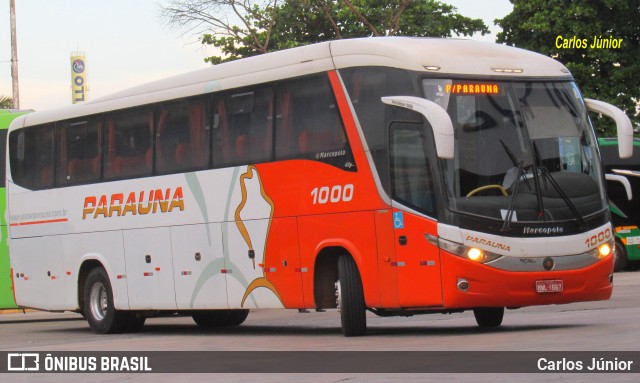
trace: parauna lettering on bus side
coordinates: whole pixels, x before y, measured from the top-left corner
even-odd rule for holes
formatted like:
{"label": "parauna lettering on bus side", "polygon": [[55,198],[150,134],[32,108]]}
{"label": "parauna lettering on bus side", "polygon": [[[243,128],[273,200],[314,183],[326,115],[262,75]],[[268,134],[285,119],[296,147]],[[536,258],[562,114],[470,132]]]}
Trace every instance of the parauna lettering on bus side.
{"label": "parauna lettering on bus side", "polygon": [[184,210],[184,204],[182,187],[177,187],[171,194],[171,188],[166,188],[166,190],[159,189],[151,190],[146,194],[145,191],[135,192],[130,192],[125,199],[125,193],[116,193],[111,195],[93,196],[87,196],[84,201],[83,220],[91,216],[95,219],[101,216],[105,218],[109,218],[113,216],[124,216],[128,214],[135,215],[141,215],[170,212],[174,209]]}

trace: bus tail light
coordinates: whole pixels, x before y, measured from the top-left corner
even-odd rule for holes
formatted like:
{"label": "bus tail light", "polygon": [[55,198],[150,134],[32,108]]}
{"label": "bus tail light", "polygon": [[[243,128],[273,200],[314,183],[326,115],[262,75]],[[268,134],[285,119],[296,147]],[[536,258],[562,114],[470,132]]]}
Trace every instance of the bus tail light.
{"label": "bus tail light", "polygon": [[438,241],[439,247],[445,251],[460,257],[479,263],[487,263],[495,260],[501,257],[501,255],[482,250],[474,247],[469,247],[464,245],[439,238]]}

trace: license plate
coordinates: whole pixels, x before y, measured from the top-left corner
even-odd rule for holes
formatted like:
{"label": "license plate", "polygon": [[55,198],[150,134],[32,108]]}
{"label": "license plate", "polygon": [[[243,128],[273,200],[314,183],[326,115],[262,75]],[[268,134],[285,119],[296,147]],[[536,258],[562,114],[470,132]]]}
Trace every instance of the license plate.
{"label": "license plate", "polygon": [[557,293],[563,291],[563,280],[537,280],[536,283],[536,291],[539,293]]}

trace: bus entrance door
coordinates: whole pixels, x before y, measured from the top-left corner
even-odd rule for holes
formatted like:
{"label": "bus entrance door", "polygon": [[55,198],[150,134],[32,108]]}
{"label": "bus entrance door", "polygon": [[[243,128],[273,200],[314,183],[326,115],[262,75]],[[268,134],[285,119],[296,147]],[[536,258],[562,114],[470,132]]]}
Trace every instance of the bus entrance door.
{"label": "bus entrance door", "polygon": [[422,307],[441,306],[443,301],[442,293],[439,249],[433,242],[432,238],[436,238],[436,223],[403,211],[393,210],[393,221],[395,245],[395,261],[390,265],[397,270],[398,300],[400,307]]}

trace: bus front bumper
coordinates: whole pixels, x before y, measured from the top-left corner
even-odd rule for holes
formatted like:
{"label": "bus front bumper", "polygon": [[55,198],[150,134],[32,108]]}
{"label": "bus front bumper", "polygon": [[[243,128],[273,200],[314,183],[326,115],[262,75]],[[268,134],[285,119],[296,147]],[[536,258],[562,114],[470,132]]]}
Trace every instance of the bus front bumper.
{"label": "bus front bumper", "polygon": [[[613,268],[614,256],[609,256],[587,267],[573,270],[534,272],[518,272],[501,270],[487,265],[481,264],[441,251],[443,299],[445,308],[508,307],[522,307],[535,305],[564,304],[575,302],[605,300],[611,298],[613,287]],[[548,292],[538,292],[537,285],[547,283],[539,281],[552,281],[556,286],[561,285],[562,291]]]}

